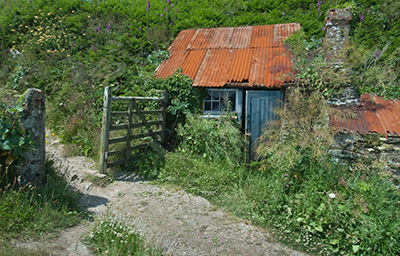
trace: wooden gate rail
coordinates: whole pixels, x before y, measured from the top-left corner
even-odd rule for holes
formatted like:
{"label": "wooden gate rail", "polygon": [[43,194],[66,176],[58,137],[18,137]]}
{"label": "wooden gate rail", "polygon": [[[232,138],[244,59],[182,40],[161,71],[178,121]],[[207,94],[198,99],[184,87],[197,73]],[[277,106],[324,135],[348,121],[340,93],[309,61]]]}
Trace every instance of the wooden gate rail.
{"label": "wooden gate rail", "polygon": [[[131,146],[131,142],[135,140],[150,137],[155,142],[159,144],[164,143],[165,137],[166,111],[168,100],[167,92],[163,91],[162,97],[136,97],[120,96],[118,97],[112,96],[112,89],[108,85],[105,89],[102,125],[101,138],[100,173],[104,173],[108,167],[109,168],[121,165],[127,165],[132,157],[131,156],[131,152],[137,150],[146,148],[150,145],[148,143]],[[154,110],[141,110],[137,103],[139,101],[150,102],[148,101],[158,102],[161,108]],[[111,103],[114,101],[127,101],[129,106],[127,111],[111,111]],[[126,134],[127,135],[115,138],[110,138],[110,131],[126,130]],[[109,151],[109,145],[126,142],[125,148],[113,151]],[[112,117],[127,117],[127,123],[119,124],[112,124]],[[109,162],[109,157],[122,154],[126,155],[121,159],[113,162]],[[159,119],[155,120],[147,120],[144,116],[149,114],[159,114]],[[143,127],[148,131],[137,134],[132,134],[132,129]],[[141,121],[140,123],[131,123],[134,115],[138,116]],[[155,125],[160,128],[154,131],[150,128]]]}

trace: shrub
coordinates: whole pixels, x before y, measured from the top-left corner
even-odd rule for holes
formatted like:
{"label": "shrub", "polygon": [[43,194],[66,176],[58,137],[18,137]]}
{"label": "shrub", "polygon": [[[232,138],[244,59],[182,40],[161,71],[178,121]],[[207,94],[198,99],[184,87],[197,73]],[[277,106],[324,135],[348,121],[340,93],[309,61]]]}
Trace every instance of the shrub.
{"label": "shrub", "polygon": [[256,154],[261,161],[261,168],[266,171],[272,169],[281,173],[286,173],[291,170],[298,171],[300,166],[308,161],[315,162],[323,162],[326,156],[326,152],[333,140],[334,134],[334,130],[329,124],[329,118],[335,116],[340,117],[338,112],[333,108],[329,107],[324,98],[319,92],[313,92],[310,94],[303,92],[298,88],[292,88],[287,95],[287,99],[284,106],[275,110],[280,119],[268,123],[264,132],[259,139],[256,146]]}
{"label": "shrub", "polygon": [[180,151],[203,157],[204,158],[214,162],[223,162],[229,165],[240,165],[244,163],[245,159],[245,139],[239,129],[238,124],[228,113],[226,117],[221,117],[219,120],[202,118],[200,115],[188,115],[187,117],[186,124],[178,126],[177,132],[181,139]]}
{"label": "shrub", "polygon": [[20,102],[16,103],[14,106],[5,104],[0,102],[0,189],[12,182],[14,182],[17,176],[16,165],[22,162],[25,153],[29,148],[34,146],[32,138],[25,130],[20,121],[21,114],[23,110]]}

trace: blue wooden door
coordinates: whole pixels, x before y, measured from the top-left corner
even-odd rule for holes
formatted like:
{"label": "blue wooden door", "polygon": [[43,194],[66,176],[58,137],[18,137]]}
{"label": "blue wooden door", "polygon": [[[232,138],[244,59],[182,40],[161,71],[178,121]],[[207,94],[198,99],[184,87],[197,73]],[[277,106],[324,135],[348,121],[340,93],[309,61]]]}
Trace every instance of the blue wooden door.
{"label": "blue wooden door", "polygon": [[256,90],[252,91],[246,91],[246,116],[245,127],[246,133],[249,138],[249,148],[250,158],[253,159],[254,158],[253,149],[255,143],[262,133],[267,122],[278,118],[276,114],[274,113],[274,109],[280,105],[283,99],[283,95],[281,91],[273,90],[263,91]]}

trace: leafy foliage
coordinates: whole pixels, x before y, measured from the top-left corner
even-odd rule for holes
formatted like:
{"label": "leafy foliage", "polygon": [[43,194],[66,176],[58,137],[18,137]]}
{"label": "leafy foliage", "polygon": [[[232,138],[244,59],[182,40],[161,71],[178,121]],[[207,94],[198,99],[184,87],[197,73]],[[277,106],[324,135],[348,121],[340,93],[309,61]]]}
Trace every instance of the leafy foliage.
{"label": "leafy foliage", "polygon": [[20,117],[23,110],[21,103],[18,103],[14,106],[10,105],[6,105],[6,103],[0,103],[0,188],[4,187],[14,180],[17,176],[15,165],[23,160],[24,154],[29,148],[34,146],[30,135],[26,133],[25,129],[20,122]]}

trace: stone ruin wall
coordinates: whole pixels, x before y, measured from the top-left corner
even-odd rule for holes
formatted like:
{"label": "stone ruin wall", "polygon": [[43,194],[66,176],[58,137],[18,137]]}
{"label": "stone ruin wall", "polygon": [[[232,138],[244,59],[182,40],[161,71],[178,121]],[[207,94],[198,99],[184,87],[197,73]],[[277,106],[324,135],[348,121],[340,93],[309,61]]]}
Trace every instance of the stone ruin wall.
{"label": "stone ruin wall", "polygon": [[332,151],[333,155],[339,159],[351,162],[370,160],[378,166],[374,166],[381,170],[382,167],[381,175],[385,176],[397,186],[400,187],[400,137],[396,135],[390,135],[386,138],[378,135],[379,134],[370,134],[344,133],[340,133],[335,136],[335,145]]}

